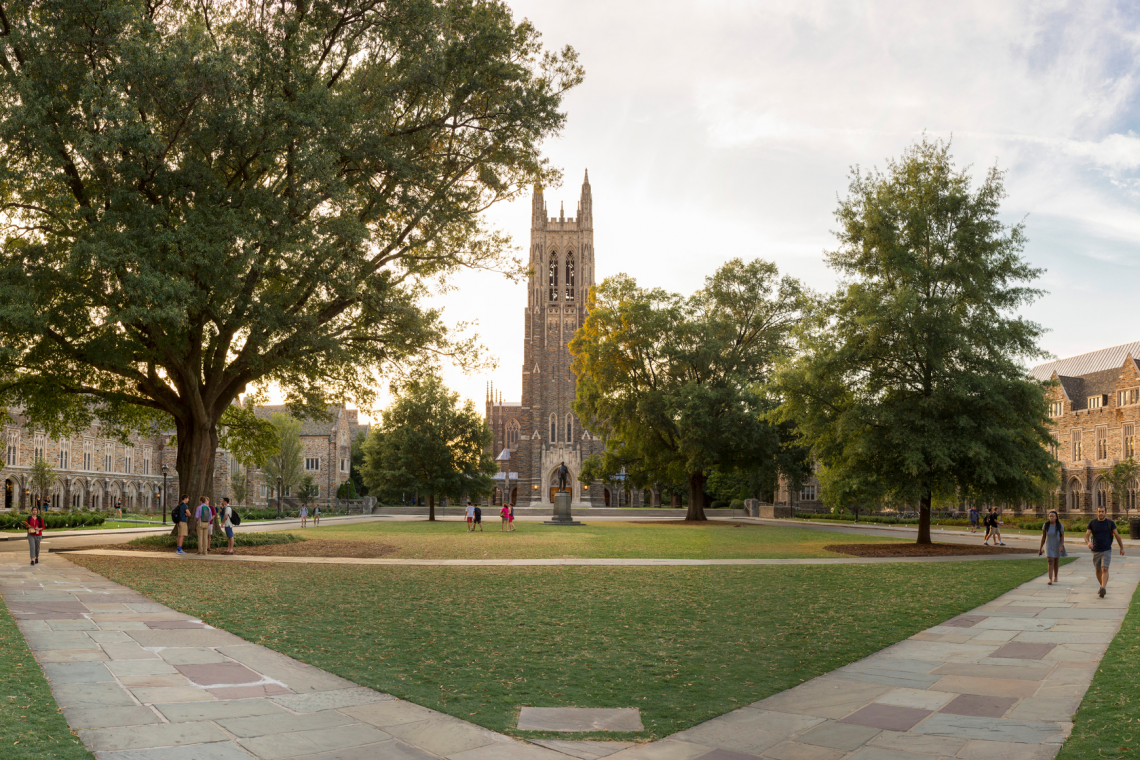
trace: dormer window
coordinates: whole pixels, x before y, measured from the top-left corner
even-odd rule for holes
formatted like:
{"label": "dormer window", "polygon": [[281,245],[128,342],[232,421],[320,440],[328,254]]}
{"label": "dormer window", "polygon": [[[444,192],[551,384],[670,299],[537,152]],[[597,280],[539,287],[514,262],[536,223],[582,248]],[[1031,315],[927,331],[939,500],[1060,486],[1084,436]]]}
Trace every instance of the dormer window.
{"label": "dormer window", "polygon": [[1059,401],[1050,403],[1049,412],[1050,416],[1055,417],[1063,416],[1064,410],[1064,402]]}
{"label": "dormer window", "polygon": [[1134,389],[1129,389],[1118,391],[1117,396],[1117,406],[1123,406],[1140,403],[1140,388],[1132,388]]}
{"label": "dormer window", "polygon": [[1107,395],[1097,395],[1088,397],[1088,402],[1087,409],[1098,409],[1106,406],[1107,399]]}

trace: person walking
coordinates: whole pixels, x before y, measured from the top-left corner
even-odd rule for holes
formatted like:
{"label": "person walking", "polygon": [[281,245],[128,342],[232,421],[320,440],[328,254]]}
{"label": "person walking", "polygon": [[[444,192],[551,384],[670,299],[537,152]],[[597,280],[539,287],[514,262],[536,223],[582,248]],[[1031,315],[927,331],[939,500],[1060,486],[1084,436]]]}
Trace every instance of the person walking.
{"label": "person walking", "polygon": [[1051,585],[1058,580],[1059,559],[1067,555],[1064,545],[1064,525],[1059,521],[1058,514],[1055,510],[1051,510],[1043,527],[1041,541],[1038,554],[1040,556],[1044,550],[1047,559],[1048,567],[1048,581],[1047,585]]}
{"label": "person walking", "polygon": [[213,514],[207,497],[203,496],[196,511],[196,517],[198,521],[197,527],[198,547],[198,554],[203,555],[208,555]]}
{"label": "person walking", "polygon": [[121,499],[116,501],[115,513],[116,511],[116,518],[122,519],[122,503]]}
{"label": "person walking", "polygon": [[189,503],[189,497],[182,494],[180,502],[171,512],[171,517],[176,529],[176,554],[181,555],[186,555],[182,547],[184,540],[188,533],[188,522],[190,510]]}
{"label": "person walking", "polygon": [[307,522],[307,506],[303,505],[300,510],[301,527],[305,529]]}
{"label": "person walking", "polygon": [[514,523],[515,515],[514,513],[515,509],[515,505],[513,501],[509,506],[508,519],[509,531],[515,531]]}
{"label": "person walking", "polygon": [[320,520],[320,510],[319,505],[314,505],[314,512],[313,516],[314,520],[314,526],[319,528]]}
{"label": "person walking", "polygon": [[504,503],[500,511],[501,523],[500,532],[503,532],[507,530],[509,515],[509,503]]}
{"label": "person walking", "polygon": [[969,529],[971,533],[976,533],[978,528],[979,514],[976,506],[972,505],[969,510]]}
{"label": "person walking", "polygon": [[1006,546],[1001,540],[1000,526],[1003,524],[1000,518],[1000,512],[995,508],[992,514],[993,514],[991,522],[991,536],[995,541],[995,546]]}
{"label": "person walking", "polygon": [[467,528],[467,532],[473,532],[474,528],[474,522],[475,508],[469,500],[466,506],[465,513]]}
{"label": "person walking", "polygon": [[982,519],[982,524],[985,530],[985,537],[984,535],[983,545],[988,545],[991,536],[993,515],[993,507],[989,507],[986,513]]}
{"label": "person walking", "polygon": [[230,505],[230,499],[227,497],[223,497],[220,513],[220,520],[221,526],[227,537],[228,541],[228,545],[227,549],[224,553],[230,555],[234,555],[234,537],[233,526],[231,521],[232,509]]}
{"label": "person walking", "polygon": [[30,565],[34,565],[38,564],[43,531],[45,526],[45,522],[37,507],[33,506],[29,517],[26,524],[30,555]]}
{"label": "person walking", "polygon": [[1120,556],[1124,557],[1124,546],[1115,522],[1108,518],[1105,506],[1099,506],[1097,510],[1097,517],[1090,521],[1085,536],[1086,542],[1092,552],[1093,564],[1100,587],[1098,594],[1102,599],[1106,594],[1106,588],[1109,578],[1109,570],[1112,548],[1112,541],[1114,536],[1119,545]]}

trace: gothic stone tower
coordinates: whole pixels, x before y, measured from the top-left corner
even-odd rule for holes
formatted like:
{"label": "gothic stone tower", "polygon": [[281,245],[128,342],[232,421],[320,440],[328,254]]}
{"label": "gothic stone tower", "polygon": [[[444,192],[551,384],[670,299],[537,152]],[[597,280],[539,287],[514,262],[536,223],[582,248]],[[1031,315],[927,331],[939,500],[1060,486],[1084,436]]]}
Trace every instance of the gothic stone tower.
{"label": "gothic stone tower", "polygon": [[563,461],[569,469],[573,507],[604,506],[605,492],[599,483],[585,486],[577,481],[583,459],[601,450],[601,443],[584,430],[570,407],[577,391],[568,344],[586,318],[586,296],[594,281],[594,259],[591,191],[587,173],[584,179],[576,217],[566,218],[563,207],[556,218],[548,215],[541,187],[533,190],[529,256],[531,271],[524,322],[524,357],[521,402],[505,402],[489,386],[486,415],[495,436],[494,449],[497,455],[505,450],[509,459],[500,458],[502,489],[495,500],[514,497],[518,506],[543,506],[552,502],[552,489],[557,488],[557,470]]}

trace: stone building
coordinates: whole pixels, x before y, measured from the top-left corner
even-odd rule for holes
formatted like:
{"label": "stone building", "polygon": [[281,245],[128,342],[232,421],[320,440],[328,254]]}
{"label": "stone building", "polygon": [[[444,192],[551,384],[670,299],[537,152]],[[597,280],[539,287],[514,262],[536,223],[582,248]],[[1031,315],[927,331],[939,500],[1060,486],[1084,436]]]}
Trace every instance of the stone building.
{"label": "stone building", "polygon": [[[161,506],[162,466],[168,453],[164,444],[170,437],[159,433],[151,436],[132,435],[127,446],[110,437],[96,424],[76,436],[55,439],[31,425],[18,409],[8,409],[9,421],[3,427],[4,458],[0,463],[0,483],[3,487],[3,509],[27,509],[32,503],[45,499],[50,501],[52,509],[111,509],[120,501],[124,510],[144,511]],[[30,478],[31,464],[42,457],[56,470],[57,482],[44,494],[37,494]]]}
{"label": "stone building", "polygon": [[1140,357],[1140,341],[1100,350],[1040,365],[1031,370],[1031,376],[1042,381],[1055,381],[1056,385],[1048,391],[1050,415],[1055,423],[1053,455],[1060,461],[1062,474],[1052,507],[1061,511],[1091,513],[1100,505],[1112,511],[1136,508],[1137,483],[1118,499],[1114,497],[1103,477],[1116,463],[1136,455],[1136,432],[1140,422],[1140,368],[1135,357]]}
{"label": "stone building", "polygon": [[[327,409],[331,417],[327,420],[305,419],[301,421],[301,434],[303,465],[303,474],[312,476],[318,488],[316,503],[323,505],[329,504],[336,496],[337,488],[349,479],[351,460],[351,436],[353,427],[357,426],[357,410],[349,410],[341,406],[334,406]],[[255,469],[248,473],[249,501],[264,504],[273,494],[266,484],[260,471]],[[254,411],[258,417],[267,420],[277,413],[288,413],[288,407],[268,405],[259,407]]]}
{"label": "stone building", "polygon": [[[104,433],[98,424],[63,440],[51,438],[44,431],[31,426],[18,409],[8,409],[10,422],[0,427],[4,455],[0,462],[0,484],[3,488],[3,509],[26,509],[36,500],[48,498],[52,509],[110,510],[120,501],[125,511],[142,512],[162,510],[163,465],[167,465],[167,508],[174,507],[180,493],[176,464],[177,452],[173,430],[157,431],[152,435],[131,435],[126,446]],[[356,411],[336,407],[329,409],[333,416],[329,422],[302,421],[302,437],[305,473],[313,475],[319,489],[318,503],[330,503],[341,483],[348,479],[351,460],[351,428],[368,429],[356,423]],[[227,450],[216,450],[213,493],[217,499],[230,494],[232,473],[242,469]],[[29,474],[35,459],[44,458],[56,471],[57,481],[45,495],[36,494]],[[250,502],[266,502],[267,491],[257,471],[249,473]],[[258,415],[266,418],[286,408],[282,406],[259,407]]]}
{"label": "stone building", "polygon": [[585,322],[587,293],[594,282],[595,268],[591,190],[587,173],[583,182],[576,216],[567,218],[562,207],[557,216],[549,216],[541,187],[533,190],[529,254],[531,271],[523,323],[524,357],[521,401],[507,401],[488,384],[485,415],[494,436],[493,448],[502,471],[491,503],[513,500],[520,506],[541,506],[553,501],[559,466],[564,462],[568,468],[573,507],[606,506],[619,501],[618,492],[600,483],[582,484],[577,480],[584,458],[601,451],[601,442],[584,430],[570,406],[577,392],[568,345],[576,330]]}

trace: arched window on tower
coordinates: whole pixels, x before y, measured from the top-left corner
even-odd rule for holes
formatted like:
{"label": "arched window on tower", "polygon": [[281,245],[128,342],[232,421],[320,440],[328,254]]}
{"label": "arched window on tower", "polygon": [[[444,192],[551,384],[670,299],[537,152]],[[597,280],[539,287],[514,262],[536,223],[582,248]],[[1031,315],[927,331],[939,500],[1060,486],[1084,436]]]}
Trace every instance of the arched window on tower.
{"label": "arched window on tower", "polygon": [[520,429],[519,423],[515,420],[511,419],[507,424],[507,433],[506,438],[508,448],[516,448],[519,439]]}
{"label": "arched window on tower", "polygon": [[557,442],[557,419],[555,414],[551,414],[549,419],[550,431],[550,442],[553,443]]}
{"label": "arched window on tower", "polygon": [[574,442],[574,422],[572,414],[566,414],[566,442]]}
{"label": "arched window on tower", "polygon": [[556,301],[558,294],[558,265],[556,253],[552,252],[549,261],[548,273],[549,301]]}
{"label": "arched window on tower", "polygon": [[575,267],[572,253],[568,253],[567,256],[565,276],[566,292],[566,301],[574,301],[575,277]]}

